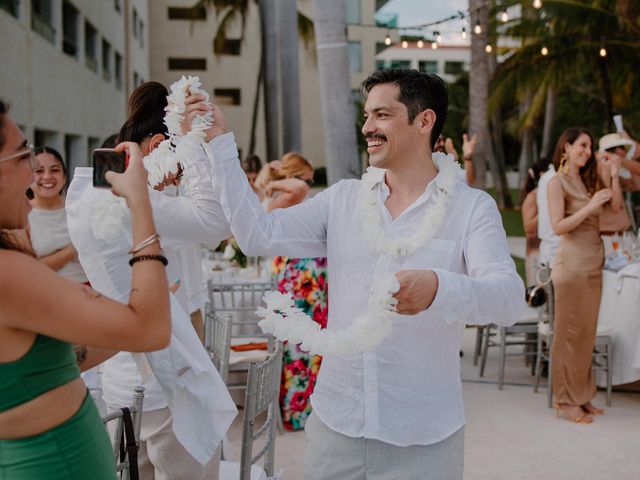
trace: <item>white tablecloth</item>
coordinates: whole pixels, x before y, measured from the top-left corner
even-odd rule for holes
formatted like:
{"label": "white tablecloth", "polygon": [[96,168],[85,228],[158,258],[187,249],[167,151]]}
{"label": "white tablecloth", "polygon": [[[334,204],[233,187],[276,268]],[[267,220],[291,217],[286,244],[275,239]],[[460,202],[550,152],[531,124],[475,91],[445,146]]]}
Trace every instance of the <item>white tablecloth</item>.
{"label": "white tablecloth", "polygon": [[[612,384],[619,385],[640,380],[640,268],[637,264],[617,273],[606,270],[603,273],[603,284],[602,299],[599,313],[598,324],[612,329],[614,333],[613,337],[612,368]],[[597,376],[597,385],[602,386],[607,385],[603,374]]]}

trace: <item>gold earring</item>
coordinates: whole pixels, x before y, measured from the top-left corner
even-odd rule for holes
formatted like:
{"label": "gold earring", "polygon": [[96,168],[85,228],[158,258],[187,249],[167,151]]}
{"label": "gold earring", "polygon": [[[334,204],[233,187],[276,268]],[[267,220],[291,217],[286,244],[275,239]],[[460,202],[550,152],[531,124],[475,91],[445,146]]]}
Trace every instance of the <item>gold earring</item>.
{"label": "gold earring", "polygon": [[568,167],[568,161],[569,157],[567,153],[565,152],[564,152],[561,157],[560,162],[560,171],[564,173],[568,172],[569,168]]}

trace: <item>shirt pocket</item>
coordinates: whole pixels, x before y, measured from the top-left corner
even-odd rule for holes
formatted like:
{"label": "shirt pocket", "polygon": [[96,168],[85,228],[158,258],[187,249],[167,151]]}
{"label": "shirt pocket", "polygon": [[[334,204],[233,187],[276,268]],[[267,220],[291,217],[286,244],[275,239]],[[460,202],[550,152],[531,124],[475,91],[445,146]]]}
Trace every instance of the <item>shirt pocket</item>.
{"label": "shirt pocket", "polygon": [[454,262],[454,257],[456,246],[456,242],[452,240],[448,240],[439,238],[433,238],[426,241],[424,246],[411,254],[407,255],[400,263],[401,269],[408,270],[425,270],[437,268],[447,270],[451,270]]}

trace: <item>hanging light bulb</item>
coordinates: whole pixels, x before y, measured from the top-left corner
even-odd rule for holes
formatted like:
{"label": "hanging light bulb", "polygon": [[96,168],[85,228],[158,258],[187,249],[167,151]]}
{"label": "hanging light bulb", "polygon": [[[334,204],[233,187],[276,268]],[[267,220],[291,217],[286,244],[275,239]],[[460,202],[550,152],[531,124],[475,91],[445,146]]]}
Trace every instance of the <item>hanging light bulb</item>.
{"label": "hanging light bulb", "polygon": [[441,33],[437,31],[434,32],[435,41],[438,43],[442,43],[442,39],[443,40]]}
{"label": "hanging light bulb", "polygon": [[403,40],[401,44],[402,48],[406,49],[407,47],[408,49],[408,42],[405,40]]}
{"label": "hanging light bulb", "polygon": [[607,50],[602,46],[599,51],[599,52],[600,57],[604,57],[603,58],[607,56]]}
{"label": "hanging light bulb", "polygon": [[391,39],[389,35],[390,34],[387,34],[384,41],[385,45],[389,46],[391,43]]}
{"label": "hanging light bulb", "polygon": [[474,33],[479,35],[480,34],[482,33],[482,28],[479,21],[476,21],[474,28]]}
{"label": "hanging light bulb", "polygon": [[542,6],[542,0],[533,0],[533,7],[536,9],[540,9]]}
{"label": "hanging light bulb", "polygon": [[461,33],[461,37],[464,41],[465,40],[467,39],[467,32],[465,27],[463,27]]}
{"label": "hanging light bulb", "polygon": [[548,55],[549,51],[547,47],[545,46],[544,45],[541,49],[540,53],[544,56]]}
{"label": "hanging light bulb", "polygon": [[506,10],[503,10],[500,14],[499,19],[504,23],[508,22],[509,19],[508,14]]}
{"label": "hanging light bulb", "polygon": [[435,50],[439,47],[438,46],[437,42],[433,41],[431,43],[431,47],[434,51]]}
{"label": "hanging light bulb", "polygon": [[489,44],[488,43],[485,47],[485,52],[487,53],[491,53],[493,50],[492,46]]}
{"label": "hanging light bulb", "polygon": [[417,47],[419,48],[423,48],[424,44],[424,43],[422,39],[419,39],[417,42]]}

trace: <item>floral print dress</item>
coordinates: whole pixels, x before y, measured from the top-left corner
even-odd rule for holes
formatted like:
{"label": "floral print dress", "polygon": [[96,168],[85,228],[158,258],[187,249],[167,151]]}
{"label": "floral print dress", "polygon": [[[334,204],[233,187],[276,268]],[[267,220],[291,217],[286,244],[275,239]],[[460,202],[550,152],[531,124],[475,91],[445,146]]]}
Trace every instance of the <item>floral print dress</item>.
{"label": "floral print dress", "polygon": [[[277,256],[273,261],[273,272],[279,292],[291,294],[297,307],[301,309],[323,328],[327,325],[328,295],[326,267],[326,258],[290,258]],[[313,355],[300,351],[299,345],[292,346],[285,341],[283,355],[283,367],[279,400],[281,408],[284,427],[289,430],[302,429],[311,410],[309,398],[314,388],[322,357],[318,355]]]}

